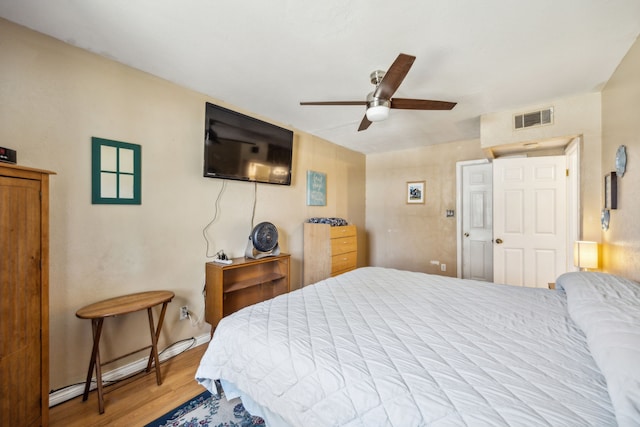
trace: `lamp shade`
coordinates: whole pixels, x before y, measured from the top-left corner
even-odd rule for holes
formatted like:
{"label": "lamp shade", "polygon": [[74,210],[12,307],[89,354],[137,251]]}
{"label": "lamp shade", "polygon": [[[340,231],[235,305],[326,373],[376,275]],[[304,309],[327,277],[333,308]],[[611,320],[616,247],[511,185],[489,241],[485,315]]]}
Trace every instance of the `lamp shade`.
{"label": "lamp shade", "polygon": [[574,244],[574,265],[580,268],[589,269],[597,269],[599,264],[598,253],[598,243],[591,241],[576,241]]}
{"label": "lamp shade", "polygon": [[381,121],[387,119],[389,115],[389,107],[385,105],[378,105],[369,107],[366,111],[366,116],[369,121],[374,122]]}

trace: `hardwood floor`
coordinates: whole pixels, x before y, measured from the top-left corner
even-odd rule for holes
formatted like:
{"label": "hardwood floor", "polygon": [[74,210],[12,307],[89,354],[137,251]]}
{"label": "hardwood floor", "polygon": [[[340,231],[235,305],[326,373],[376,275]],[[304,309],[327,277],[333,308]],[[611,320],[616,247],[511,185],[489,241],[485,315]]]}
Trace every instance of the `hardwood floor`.
{"label": "hardwood floor", "polygon": [[163,384],[158,387],[154,371],[140,376],[125,384],[107,387],[104,394],[105,408],[104,414],[99,414],[98,409],[97,394],[95,390],[90,392],[88,400],[84,403],[81,396],[50,408],[50,426],[70,427],[103,426],[125,426],[130,427],[143,426],[205,390],[194,378],[199,362],[207,347],[206,343],[187,351],[160,364]]}

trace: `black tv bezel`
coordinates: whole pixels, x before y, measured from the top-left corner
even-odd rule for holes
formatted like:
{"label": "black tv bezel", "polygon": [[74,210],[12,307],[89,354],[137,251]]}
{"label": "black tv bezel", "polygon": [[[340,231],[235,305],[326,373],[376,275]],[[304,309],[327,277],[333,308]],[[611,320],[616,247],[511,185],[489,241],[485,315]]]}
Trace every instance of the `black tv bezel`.
{"label": "black tv bezel", "polygon": [[[282,127],[235,111],[210,102],[205,102],[205,124],[204,135],[203,158],[203,177],[210,178],[214,178],[248,182],[276,185],[290,186],[292,182],[293,168],[293,158],[294,132],[288,129]],[[233,175],[222,173],[208,173],[207,147],[209,120],[210,115],[209,111],[211,108],[236,117],[242,122],[253,123],[253,128],[264,129],[265,131],[274,131],[288,135],[287,140],[289,155],[287,179],[283,182],[268,180],[267,181],[248,178],[240,175]]]}

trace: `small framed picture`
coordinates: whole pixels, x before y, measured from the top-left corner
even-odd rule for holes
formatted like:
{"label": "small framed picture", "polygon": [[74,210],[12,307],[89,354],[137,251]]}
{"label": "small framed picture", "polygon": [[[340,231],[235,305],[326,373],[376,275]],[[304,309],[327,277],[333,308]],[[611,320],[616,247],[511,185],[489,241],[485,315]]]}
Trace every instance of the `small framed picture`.
{"label": "small framed picture", "polygon": [[425,181],[412,181],[407,183],[407,204],[423,204],[425,201]]}

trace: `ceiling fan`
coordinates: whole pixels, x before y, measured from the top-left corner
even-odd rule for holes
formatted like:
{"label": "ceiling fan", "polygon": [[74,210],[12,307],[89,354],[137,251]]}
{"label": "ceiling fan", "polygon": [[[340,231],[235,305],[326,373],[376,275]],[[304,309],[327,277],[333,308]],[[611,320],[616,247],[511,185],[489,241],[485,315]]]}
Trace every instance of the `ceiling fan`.
{"label": "ceiling fan", "polygon": [[373,122],[385,120],[388,116],[390,109],[433,110],[451,110],[456,104],[455,102],[402,98],[391,98],[402,82],[409,71],[417,57],[400,53],[386,73],[380,70],[372,72],[370,76],[371,81],[376,87],[374,91],[368,94],[366,101],[332,101],[310,102],[300,102],[300,105],[365,105],[367,109],[358,129],[360,131],[367,129]]}

